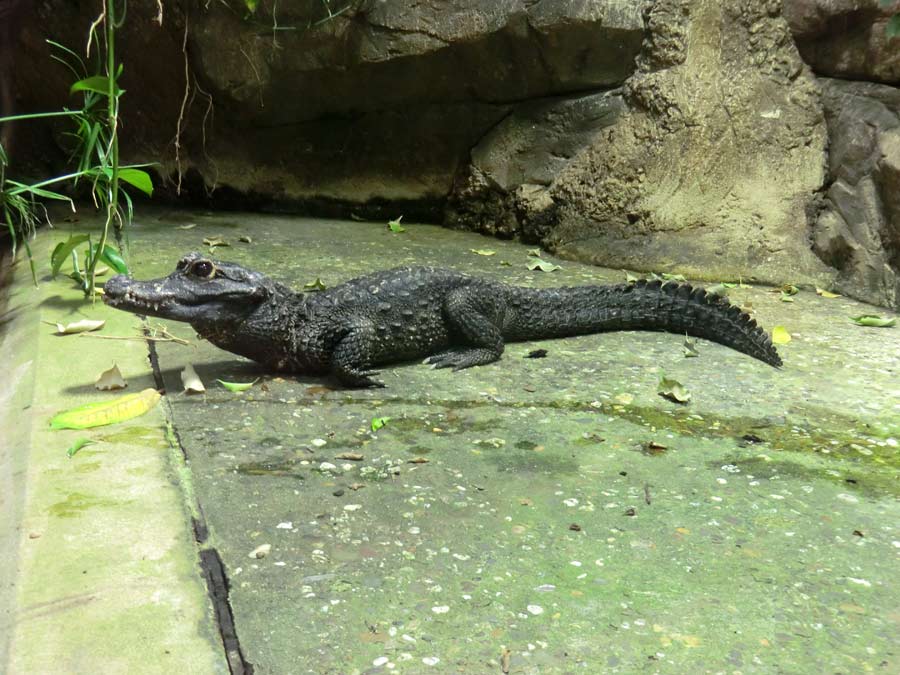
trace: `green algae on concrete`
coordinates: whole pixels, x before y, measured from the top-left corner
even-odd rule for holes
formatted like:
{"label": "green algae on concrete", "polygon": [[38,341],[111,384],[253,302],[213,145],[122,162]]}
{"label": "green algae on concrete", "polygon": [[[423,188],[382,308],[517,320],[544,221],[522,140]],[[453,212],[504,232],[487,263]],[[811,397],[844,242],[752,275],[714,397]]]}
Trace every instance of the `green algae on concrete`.
{"label": "green algae on concrete", "polygon": [[[55,412],[115,395],[94,389],[94,378],[115,360],[135,391],[153,385],[144,341],[118,341],[53,335],[53,328],[42,322],[68,321],[86,317],[107,319],[103,335],[135,335],[135,318],[86,302],[68,278],[54,282],[41,274],[39,289],[33,288],[26,264],[19,263],[10,284],[3,291],[9,312],[0,330],[5,371],[15,375],[4,380],[1,436],[13,442],[0,450],[0,485],[12,478],[11,490],[2,492],[0,539],[3,559],[0,598],[0,672],[18,675],[69,673],[225,673],[227,668],[198,563],[197,553],[181,494],[168,463],[162,412],[158,409],[128,423],[86,431],[51,431],[47,423]],[[43,231],[32,246],[40,269],[45,268],[53,245],[64,233]],[[81,435],[98,441],[69,459],[65,451]]]}
{"label": "green algae on concrete", "polygon": [[[261,673],[498,673],[505,653],[511,673],[890,672],[900,670],[897,649],[898,476],[900,331],[855,328],[846,318],[873,310],[846,298],[824,299],[804,290],[789,304],[763,288],[735,288],[731,300],[753,305],[763,326],[786,325],[794,339],[781,349],[786,366],[778,371],[720,346],[698,341],[699,358],[684,359],[679,335],[625,332],[509,346],[501,362],[455,374],[414,364],[383,369],[386,391],[333,391],[328,380],[276,375],[203,343],[158,346],[162,374],[170,392],[180,391],[179,371],[190,361],[204,381],[263,379],[244,395],[209,389],[205,397],[170,397],[173,419],[193,472],[193,486],[229,575],[236,628],[246,658]],[[138,278],[167,275],[180,255],[203,247],[203,237],[250,235],[254,244],[217,249],[215,255],[263,271],[296,288],[319,277],[329,286],[361,273],[403,264],[439,264],[533,286],[622,281],[623,273],[564,262],[557,273],[528,272],[526,247],[492,240],[497,256],[477,256],[483,237],[410,223],[401,235],[383,225],[264,216],[179,213],[148,214],[132,233]],[[656,395],[661,371],[690,387],[694,399],[684,408]],[[393,419],[375,434],[369,424],[376,415]],[[549,351],[545,359],[523,358],[537,345]],[[262,544],[272,545],[269,555],[249,557]],[[169,329],[189,338],[189,328],[172,324]]]}

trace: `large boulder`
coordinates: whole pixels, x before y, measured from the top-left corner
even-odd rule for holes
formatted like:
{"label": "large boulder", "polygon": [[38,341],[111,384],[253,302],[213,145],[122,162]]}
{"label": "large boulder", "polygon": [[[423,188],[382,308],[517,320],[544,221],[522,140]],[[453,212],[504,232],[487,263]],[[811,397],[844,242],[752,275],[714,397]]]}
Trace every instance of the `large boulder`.
{"label": "large boulder", "polygon": [[[636,71],[622,89],[623,106],[611,104],[620,97],[613,93],[593,97],[595,101],[606,100],[610,113],[576,120],[561,113],[573,106],[571,100],[556,103],[563,121],[574,131],[564,153],[530,142],[537,134],[529,123],[529,114],[515,114],[496,132],[483,139],[472,154],[470,166],[450,201],[449,220],[489,232],[516,233],[535,239],[564,256],[638,270],[679,270],[699,278],[753,278],[779,284],[788,280],[827,283],[830,272],[810,250],[806,208],[824,182],[826,133],[817,84],[797,52],[776,1],[749,3],[739,0],[656,0],[646,12],[646,38]],[[552,140],[560,123],[548,114],[549,126]],[[533,162],[529,173],[520,169],[523,159]],[[521,154],[525,145],[538,151]],[[541,167],[552,167],[550,179]]]}
{"label": "large boulder", "polygon": [[802,56],[817,74],[825,76],[898,84],[900,80],[900,39],[890,39],[885,29],[892,15],[900,11],[900,5],[879,0],[783,0],[785,17],[788,21]]}
{"label": "large boulder", "polygon": [[871,83],[823,80],[825,110],[831,137],[829,164],[829,185],[813,231],[813,248],[823,260],[840,271],[838,287],[842,292],[879,304],[900,309],[900,89]]}

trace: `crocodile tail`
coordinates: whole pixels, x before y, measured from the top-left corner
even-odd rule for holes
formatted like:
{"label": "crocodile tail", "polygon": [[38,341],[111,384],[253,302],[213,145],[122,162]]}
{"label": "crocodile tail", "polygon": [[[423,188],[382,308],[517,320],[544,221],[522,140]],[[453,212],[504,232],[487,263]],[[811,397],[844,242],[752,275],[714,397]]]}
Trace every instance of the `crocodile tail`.
{"label": "crocodile tail", "polygon": [[504,329],[504,338],[509,341],[540,339],[619,330],[649,330],[685,334],[717,342],[777,367],[783,363],[766,332],[757,325],[754,319],[724,298],[688,284],[640,280],[634,283],[549,289],[511,288],[508,302],[513,312]]}

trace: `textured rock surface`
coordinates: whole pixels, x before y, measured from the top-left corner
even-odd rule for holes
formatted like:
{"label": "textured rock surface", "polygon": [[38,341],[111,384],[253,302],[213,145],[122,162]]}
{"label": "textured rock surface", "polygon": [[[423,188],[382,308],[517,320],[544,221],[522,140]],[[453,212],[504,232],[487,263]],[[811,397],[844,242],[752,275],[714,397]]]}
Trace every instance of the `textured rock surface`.
{"label": "textured rock surface", "polygon": [[[125,76],[123,155],[128,159],[161,159],[166,174],[175,168],[175,135],[185,99],[179,162],[183,170],[193,169],[207,186],[214,184],[275,201],[333,200],[359,203],[371,200],[443,200],[472,146],[511,110],[510,103],[621,84],[633,70],[642,39],[641,2],[562,0],[485,2],[481,0],[351,2],[262,4],[254,17],[245,19],[242,4],[208,3],[192,5],[186,18],[178,6],[168,7],[162,28],[150,21],[157,11],[157,2],[134,1],[120,39]],[[40,2],[23,41],[32,63],[50,63],[42,40],[47,37],[78,47],[96,10],[93,3]],[[52,88],[25,72],[18,73],[20,98],[25,108],[53,108],[64,102],[48,92],[67,92],[68,72],[52,66]],[[334,11],[349,8],[334,19],[320,24],[325,4]],[[185,72],[191,85],[185,90]]]}
{"label": "textured rock surface", "polygon": [[900,84],[900,40],[887,38],[885,27],[892,14],[900,10],[897,3],[886,6],[878,0],[784,0],[784,17],[788,20],[803,59],[820,75],[850,79],[868,80]]}
{"label": "textured rock surface", "polygon": [[823,80],[825,109],[831,138],[829,165],[829,186],[813,232],[814,249],[823,260],[840,270],[839,290],[878,304],[900,308],[900,166],[900,90],[883,85],[835,80]]}
{"label": "textured rock surface", "polygon": [[614,123],[626,110],[620,90],[579,96],[543,100],[522,104],[486,135],[472,151],[470,167],[451,198],[446,215],[447,224],[469,226],[486,233],[504,236],[520,235],[527,241],[538,241],[549,232],[555,217],[555,204],[548,191],[557,176],[575,156],[596,142],[602,143],[601,131]]}
{"label": "textured rock surface", "polygon": [[[519,232],[541,241],[562,255],[608,265],[642,269],[679,269],[699,277],[714,278],[744,276],[778,283],[788,278],[808,280],[828,278],[824,267],[809,251],[806,206],[823,183],[826,134],[816,83],[798,56],[776,2],[755,3],[703,0],[658,0],[646,14],[647,36],[637,70],[624,87],[625,110],[582,136],[583,147],[557,166],[543,193],[519,172],[520,186],[498,179],[497,156],[506,153],[509,167],[522,159],[508,134],[496,133],[484,140],[473,153],[472,170],[458,189],[459,201],[468,204],[469,214],[453,209],[452,218],[488,231]],[[523,190],[538,204],[521,219]],[[523,124],[522,143],[532,132]]]}

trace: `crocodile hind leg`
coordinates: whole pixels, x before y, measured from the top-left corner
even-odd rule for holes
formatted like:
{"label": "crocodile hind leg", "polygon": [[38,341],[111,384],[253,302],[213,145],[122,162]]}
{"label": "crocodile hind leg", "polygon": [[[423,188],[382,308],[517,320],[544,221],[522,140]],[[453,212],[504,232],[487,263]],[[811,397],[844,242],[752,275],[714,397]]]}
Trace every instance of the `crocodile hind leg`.
{"label": "crocodile hind leg", "polygon": [[462,337],[465,345],[454,349],[450,349],[429,357],[424,361],[434,368],[452,368],[457,371],[474,366],[487,364],[499,360],[504,350],[504,342],[497,318],[498,313],[493,296],[487,296],[478,289],[462,288],[451,291],[444,303],[445,318],[453,331]]}

